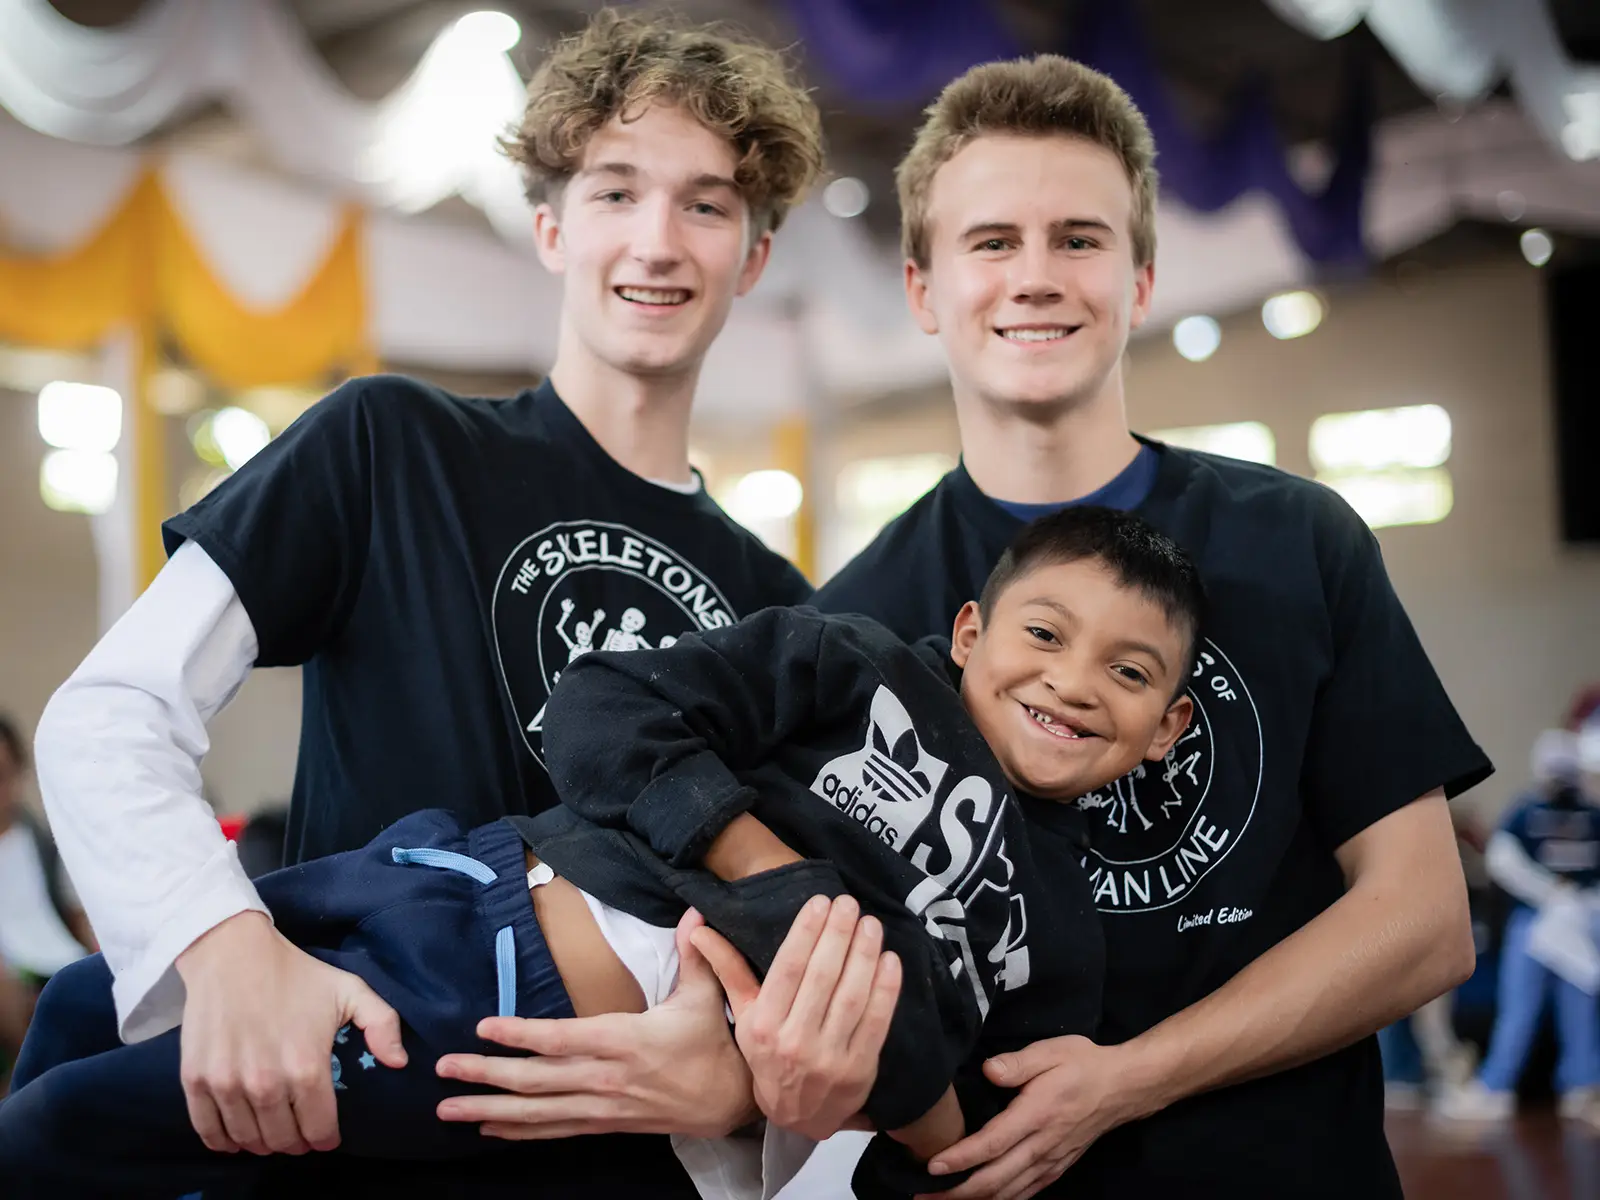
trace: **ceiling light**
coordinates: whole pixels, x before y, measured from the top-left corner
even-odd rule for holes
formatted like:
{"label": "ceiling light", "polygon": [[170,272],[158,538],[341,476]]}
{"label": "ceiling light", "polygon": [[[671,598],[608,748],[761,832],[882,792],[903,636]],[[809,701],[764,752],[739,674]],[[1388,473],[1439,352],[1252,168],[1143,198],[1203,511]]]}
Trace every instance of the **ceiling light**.
{"label": "ceiling light", "polygon": [[1236,459],[1270,465],[1276,465],[1275,437],[1270,428],[1261,422],[1245,421],[1200,426],[1151,430],[1148,436],[1163,443]]}
{"label": "ceiling light", "polygon": [[870,192],[863,180],[853,177],[840,177],[829,183],[823,193],[823,204],[830,213],[840,218],[853,218],[865,211],[870,199]]}
{"label": "ceiling light", "polygon": [[1397,469],[1379,472],[1346,474],[1318,474],[1317,479],[1340,494],[1371,528],[1435,523],[1444,519],[1453,508],[1453,489],[1450,474],[1446,468],[1423,469]]}
{"label": "ceiling light", "polygon": [[1524,258],[1530,265],[1541,267],[1549,261],[1553,253],[1553,240],[1545,230],[1538,228],[1529,228],[1522,233],[1519,240],[1520,248]]}
{"label": "ceiling light", "polygon": [[745,475],[736,481],[731,490],[727,507],[730,514],[741,523],[782,520],[795,514],[800,508],[804,491],[799,480],[787,471],[770,469],[756,471]]}
{"label": "ceiling light", "polygon": [[1262,306],[1262,322],[1271,335],[1281,340],[1297,338],[1313,332],[1320,324],[1324,314],[1322,302],[1315,294],[1307,291],[1294,291],[1270,297]]}
{"label": "ceiling light", "polygon": [[45,503],[55,511],[103,514],[110,509],[115,498],[118,475],[118,464],[114,455],[108,452],[63,449],[51,451],[42,461],[40,475],[40,492]]}
{"label": "ceiling light", "polygon": [[1432,404],[1322,415],[1311,426],[1309,442],[1310,459],[1318,471],[1372,471],[1391,467],[1432,468],[1448,460],[1452,447],[1452,422],[1446,409]]}
{"label": "ceiling light", "polygon": [[120,440],[122,420],[122,397],[112,388],[73,382],[57,381],[45,385],[38,394],[37,410],[38,427],[42,438],[48,444],[59,449],[90,452],[110,452]]}
{"label": "ceiling light", "polygon": [[1203,362],[1210,358],[1219,347],[1221,338],[1220,326],[1215,319],[1204,315],[1194,315],[1182,319],[1174,327],[1172,337],[1174,346],[1182,357],[1192,362]]}
{"label": "ceiling light", "polygon": [[517,45],[521,36],[520,26],[514,18],[503,12],[488,10],[466,14],[455,22],[450,31],[452,36],[496,52],[505,53]]}
{"label": "ceiling light", "polygon": [[242,408],[228,407],[217,412],[210,420],[210,434],[229,469],[237,470],[271,441],[270,429],[259,416]]}

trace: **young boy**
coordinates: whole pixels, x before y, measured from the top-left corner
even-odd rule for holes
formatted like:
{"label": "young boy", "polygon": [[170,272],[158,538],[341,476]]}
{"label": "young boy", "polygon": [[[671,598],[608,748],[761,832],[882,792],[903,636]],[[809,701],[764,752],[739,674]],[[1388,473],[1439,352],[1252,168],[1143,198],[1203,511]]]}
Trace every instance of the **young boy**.
{"label": "young boy", "polygon": [[[1075,800],[1166,754],[1188,724],[1193,705],[1184,692],[1202,609],[1198,574],[1179,548],[1134,517],[1099,508],[1076,508],[1027,527],[955,622],[952,637],[907,645],[871,620],[780,607],[656,651],[592,652],[568,664],[548,711],[544,745],[564,808],[465,830],[452,814],[431,810],[402,819],[365,848],[272,874],[258,883],[282,933],[321,959],[360,975],[403,1016],[410,1064],[396,1071],[377,1063],[355,1030],[342,1029],[332,1052],[345,1154],[444,1159],[483,1151],[477,1131],[436,1121],[435,1106],[464,1089],[432,1070],[437,1054],[480,1047],[474,1027],[487,1014],[554,1016],[648,1009],[669,994],[677,972],[673,926],[690,905],[764,973],[784,933],[811,896],[852,894],[904,966],[904,983],[865,1115],[923,1161],[999,1110],[999,1097],[963,1063],[1044,1037],[1095,1030],[1104,952],[1082,859],[1087,841]],[[0,1172],[58,1196],[117,1186],[119,1195],[168,1195],[225,1178],[240,1160],[206,1150],[188,1125],[179,1078],[178,1030],[158,1039],[53,1067],[0,1106]],[[907,1195],[956,1183],[926,1178],[880,1137],[858,1171],[859,1193]],[[60,988],[41,1005],[42,1038],[95,1005]],[[704,1196],[738,1194],[714,1169],[694,1171]]]}

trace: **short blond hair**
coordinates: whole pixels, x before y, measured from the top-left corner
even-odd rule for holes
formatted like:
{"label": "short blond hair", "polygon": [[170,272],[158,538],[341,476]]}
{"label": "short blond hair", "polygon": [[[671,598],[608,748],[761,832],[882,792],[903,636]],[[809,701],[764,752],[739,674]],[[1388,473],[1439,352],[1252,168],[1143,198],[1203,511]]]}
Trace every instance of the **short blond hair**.
{"label": "short blond hair", "polygon": [[1154,141],[1145,118],[1129,97],[1110,77],[1059,55],[1043,54],[1029,58],[975,66],[949,84],[926,110],[912,146],[897,168],[896,177],[902,216],[902,252],[924,270],[928,265],[928,199],[939,168],[975,139],[991,135],[1076,137],[1107,149],[1120,160],[1134,194],[1130,233],[1135,264],[1141,268],[1154,260],[1156,242],[1155,221],[1158,186]]}
{"label": "short blond hair", "polygon": [[502,148],[522,169],[527,197],[536,204],[554,200],[578,169],[585,148],[595,133],[612,119],[633,120],[655,102],[678,104],[709,130],[727,139],[740,157],[734,179],[752,213],[756,233],[776,229],[814,181],[823,164],[820,114],[807,91],[794,80],[779,53],[762,45],[667,18],[647,20],[602,9],[581,32],[559,41],[529,83],[527,107],[518,128],[501,141]]}

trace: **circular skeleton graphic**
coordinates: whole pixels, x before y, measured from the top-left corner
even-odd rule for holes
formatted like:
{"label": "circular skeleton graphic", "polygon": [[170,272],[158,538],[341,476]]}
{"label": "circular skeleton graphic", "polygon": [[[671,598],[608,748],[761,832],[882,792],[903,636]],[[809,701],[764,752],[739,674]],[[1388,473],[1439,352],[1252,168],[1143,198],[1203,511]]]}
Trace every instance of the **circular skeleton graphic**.
{"label": "circular skeleton graphic", "polygon": [[730,625],[737,618],[716,586],[700,571],[668,547],[625,526],[601,522],[565,522],[550,525],[523,541],[509,556],[496,583],[492,619],[502,675],[526,744],[540,758],[544,714],[551,692],[567,665],[591,650],[632,651],[670,646],[686,632]]}
{"label": "circular skeleton graphic", "polygon": [[1079,798],[1078,806],[1090,814],[1092,848],[1087,860],[1098,909],[1106,913],[1153,911],[1182,901],[1197,882],[1217,866],[1244,834],[1256,806],[1262,771],[1262,738],[1259,714],[1244,681],[1216,643],[1204,638],[1188,691],[1196,706],[1190,726],[1161,763],[1144,763],[1107,787]]}

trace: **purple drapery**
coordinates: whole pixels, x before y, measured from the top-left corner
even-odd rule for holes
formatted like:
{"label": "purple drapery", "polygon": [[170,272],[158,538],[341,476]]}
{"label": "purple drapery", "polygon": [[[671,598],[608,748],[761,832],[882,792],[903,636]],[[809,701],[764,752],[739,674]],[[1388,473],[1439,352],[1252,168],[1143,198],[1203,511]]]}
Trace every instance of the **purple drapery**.
{"label": "purple drapery", "polygon": [[[1215,212],[1248,192],[1263,191],[1277,202],[1297,244],[1310,260],[1330,267],[1360,265],[1365,259],[1362,210],[1371,161],[1370,91],[1364,70],[1351,70],[1332,147],[1335,165],[1325,188],[1309,194],[1292,178],[1264,91],[1258,86],[1247,89],[1218,133],[1205,138],[1186,125],[1157,71],[1142,32],[1126,0],[1098,0],[1091,7],[1071,55],[1115,78],[1143,111],[1155,137],[1163,190],[1196,211]],[[949,81],[975,64],[1025,53],[988,5],[979,0],[789,0],[789,11],[805,42],[808,60],[854,102],[876,108],[926,103]]]}

